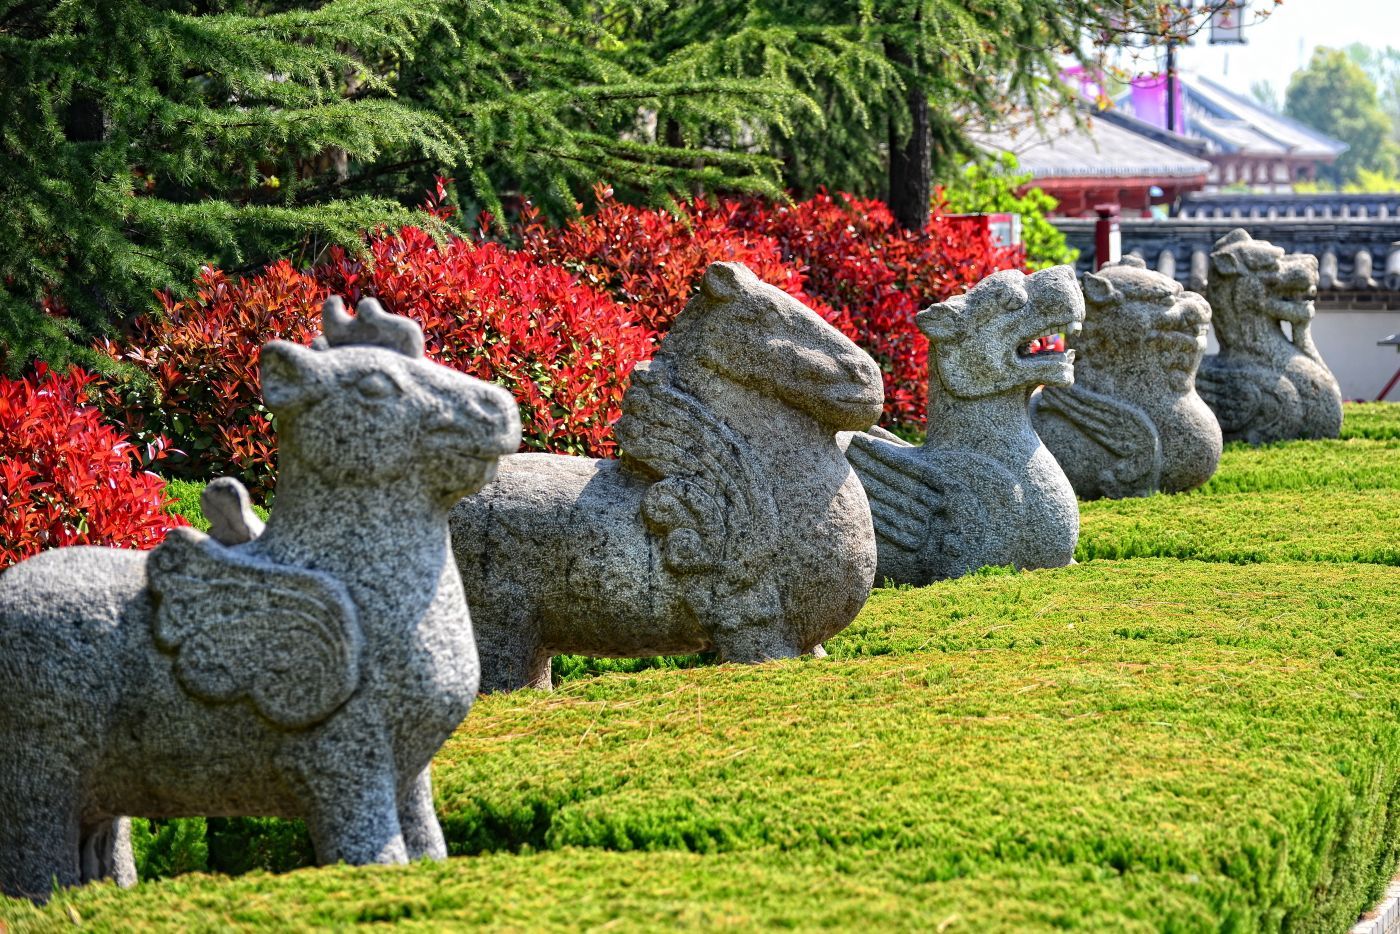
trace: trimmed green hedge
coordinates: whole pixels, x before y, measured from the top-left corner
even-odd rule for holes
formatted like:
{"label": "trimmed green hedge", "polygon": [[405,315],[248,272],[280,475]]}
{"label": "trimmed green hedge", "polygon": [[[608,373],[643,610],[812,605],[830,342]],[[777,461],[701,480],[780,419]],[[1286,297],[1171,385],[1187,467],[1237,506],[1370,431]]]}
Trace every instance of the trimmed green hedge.
{"label": "trimmed green hedge", "polygon": [[[1060,926],[1087,929],[1336,930],[1374,900],[1395,865],[1400,774],[1400,644],[1394,638],[1400,571],[1392,567],[1317,563],[1234,565],[1156,559],[969,578],[920,590],[880,590],[850,630],[830,642],[831,659],[612,675],[574,681],[552,694],[530,692],[486,697],[435,762],[439,811],[454,854],[513,849],[517,854],[402,870],[321,871],[282,877],[184,877],[122,893],[102,886],[65,894],[39,917],[63,920],[69,906],[90,920],[208,925],[352,920],[398,913],[430,923],[453,918],[508,927],[617,918],[634,927],[669,919],[701,924],[935,924],[955,913],[974,929]],[[33,913],[12,902],[0,914],[15,925]],[[502,891],[536,894],[500,909]]]}
{"label": "trimmed green hedge", "polygon": [[[1021,574],[998,569],[926,588],[879,589],[852,627],[827,644],[831,656],[750,667],[696,667],[697,658],[663,660],[664,668],[596,674],[600,668],[655,665],[564,660],[569,678],[558,691],[487,696],[434,762],[438,807],[454,858],[446,863],[235,876],[183,875],[122,892],[104,885],[63,893],[44,909],[0,899],[0,919],[17,931],[83,924],[100,928],[296,927],[393,920],[429,929],[448,923],[503,930],[681,927],[908,928],[955,930],[1342,931],[1377,898],[1400,857],[1400,677],[1400,406],[1348,406],[1348,440],[1228,448],[1216,479],[1192,495],[1084,504],[1080,566]],[[148,872],[201,859],[221,867],[292,866],[305,858],[305,833],[292,821],[211,822],[205,857],[183,824],[158,826],[144,845]],[[176,495],[197,520],[197,485]]]}
{"label": "trimmed green hedge", "polygon": [[43,913],[14,904],[0,910],[17,931],[66,929],[219,931],[234,930],[297,930],[391,921],[410,930],[558,931],[737,930],[848,930],[859,924],[873,930],[1017,931],[1070,929],[1120,932],[1204,931],[1220,929],[1208,904],[1211,883],[1150,873],[1121,874],[1088,866],[1027,871],[1015,865],[993,875],[931,881],[921,878],[917,854],[785,853],[780,851],[702,856],[682,852],[622,853],[594,850],[568,850],[522,856],[498,854],[402,867],[308,869],[291,876],[250,875],[232,879],[186,876],[120,894],[103,885],[71,893]]}
{"label": "trimmed green hedge", "polygon": [[1355,562],[1400,565],[1400,491],[1393,489],[1344,491],[1304,490],[1209,496],[1158,496],[1134,500],[1081,503],[1081,534],[1075,557],[1079,560],[1167,557],[1228,562],[1310,561]]}
{"label": "trimmed green hedge", "polygon": [[1344,420],[1341,432],[1341,438],[1363,438],[1375,440],[1400,440],[1400,403],[1392,402],[1349,402],[1343,404]]}

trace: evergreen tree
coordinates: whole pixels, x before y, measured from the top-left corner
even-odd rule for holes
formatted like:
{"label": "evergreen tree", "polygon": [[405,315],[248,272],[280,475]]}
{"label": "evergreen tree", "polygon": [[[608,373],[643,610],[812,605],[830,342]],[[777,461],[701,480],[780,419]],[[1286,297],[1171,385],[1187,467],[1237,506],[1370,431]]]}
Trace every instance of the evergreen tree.
{"label": "evergreen tree", "polygon": [[0,0],[0,238],[0,368],[14,371],[36,356],[59,362],[72,357],[106,365],[84,349],[94,336],[153,306],[155,290],[183,288],[202,262],[240,270],[282,255],[310,261],[332,243],[358,248],[363,230],[411,222],[442,228],[442,221],[412,208],[434,173],[458,176],[467,204],[500,211],[502,194],[523,193],[565,212],[601,177],[652,197],[701,185],[775,190],[771,158],[741,151],[713,152],[655,142],[641,124],[668,100],[716,125],[740,126],[741,113],[772,120],[787,91],[731,78],[681,82],[628,71],[623,47],[602,14],[612,6],[574,0],[101,0]]}
{"label": "evergreen tree", "polygon": [[0,0],[0,236],[8,246],[0,256],[0,366],[13,370],[35,355],[61,361],[111,322],[151,307],[153,289],[185,283],[202,261],[236,267],[308,244],[355,241],[359,231],[376,224],[408,220],[411,214],[392,200],[303,197],[320,178],[344,172],[347,159],[372,160],[387,148],[409,149],[449,163],[462,151],[460,136],[441,119],[393,100],[385,73],[404,60],[418,33],[444,26],[433,4],[414,0],[332,0],[312,10],[242,2],[184,2],[180,0],[104,0],[100,3]]}
{"label": "evergreen tree", "polygon": [[[967,131],[1021,108],[1039,114],[1069,103],[1075,91],[1056,79],[1066,54],[1097,68],[1100,53],[1126,38],[1152,43],[1198,31],[1212,12],[1236,0],[1212,0],[1189,10],[1183,4],[1139,3],[1134,0],[695,0],[657,3],[643,8],[627,31],[636,55],[646,57],[661,71],[693,80],[718,77],[753,78],[794,91],[785,119],[767,124],[749,120],[741,144],[768,148],[782,162],[785,185],[803,194],[821,185],[885,198],[904,227],[919,227],[927,222],[932,177],[953,177],[964,162],[980,157]],[[724,139],[678,107],[667,118],[679,138],[724,146]]]}

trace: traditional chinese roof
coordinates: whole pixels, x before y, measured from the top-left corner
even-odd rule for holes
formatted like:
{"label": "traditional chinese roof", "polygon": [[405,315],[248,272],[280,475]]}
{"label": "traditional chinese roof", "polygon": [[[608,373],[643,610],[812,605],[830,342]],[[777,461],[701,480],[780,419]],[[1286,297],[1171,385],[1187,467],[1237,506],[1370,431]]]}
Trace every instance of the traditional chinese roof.
{"label": "traditional chinese roof", "polygon": [[1109,119],[1086,108],[1078,112],[1084,125],[1076,126],[1071,113],[1061,113],[1045,119],[1039,128],[1029,121],[1017,126],[973,134],[974,142],[988,151],[1012,153],[1016,156],[1021,170],[1030,173],[1035,180],[1058,178],[1151,178],[1174,179],[1199,177],[1203,181],[1210,169],[1208,162],[1190,153],[1189,149],[1196,144],[1186,141],[1185,147],[1168,145],[1161,140],[1170,134],[1125,115],[1115,114]]}
{"label": "traditional chinese roof", "polygon": [[[1186,117],[1186,135],[1206,141],[1209,154],[1238,155],[1260,157],[1289,157],[1298,159],[1331,162],[1347,149],[1347,145],[1285,116],[1275,113],[1205,77],[1184,72],[1177,75],[1182,87]],[[1120,108],[1131,114],[1131,93],[1125,93],[1116,100]]]}

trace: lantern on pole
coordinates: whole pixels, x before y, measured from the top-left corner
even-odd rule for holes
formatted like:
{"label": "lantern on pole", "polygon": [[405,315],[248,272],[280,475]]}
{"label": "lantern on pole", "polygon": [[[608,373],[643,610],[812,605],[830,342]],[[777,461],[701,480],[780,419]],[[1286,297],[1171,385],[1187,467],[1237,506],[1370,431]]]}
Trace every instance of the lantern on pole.
{"label": "lantern on pole", "polygon": [[1245,44],[1246,40],[1243,33],[1243,23],[1246,13],[1248,0],[1227,0],[1222,6],[1211,14],[1209,43],[1213,45],[1224,44]]}

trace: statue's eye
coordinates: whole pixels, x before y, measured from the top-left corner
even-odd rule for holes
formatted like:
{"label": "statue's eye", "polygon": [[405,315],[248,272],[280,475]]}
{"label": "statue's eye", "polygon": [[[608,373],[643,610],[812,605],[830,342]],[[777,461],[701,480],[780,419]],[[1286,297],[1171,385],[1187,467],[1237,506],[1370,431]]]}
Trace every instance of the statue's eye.
{"label": "statue's eye", "polygon": [[371,372],[362,376],[356,381],[355,386],[360,395],[368,399],[377,400],[399,395],[399,388],[391,378],[382,372]]}
{"label": "statue's eye", "polygon": [[1014,292],[1010,292],[1003,298],[1003,305],[1006,310],[1011,311],[1019,310],[1026,304],[1027,296]]}

